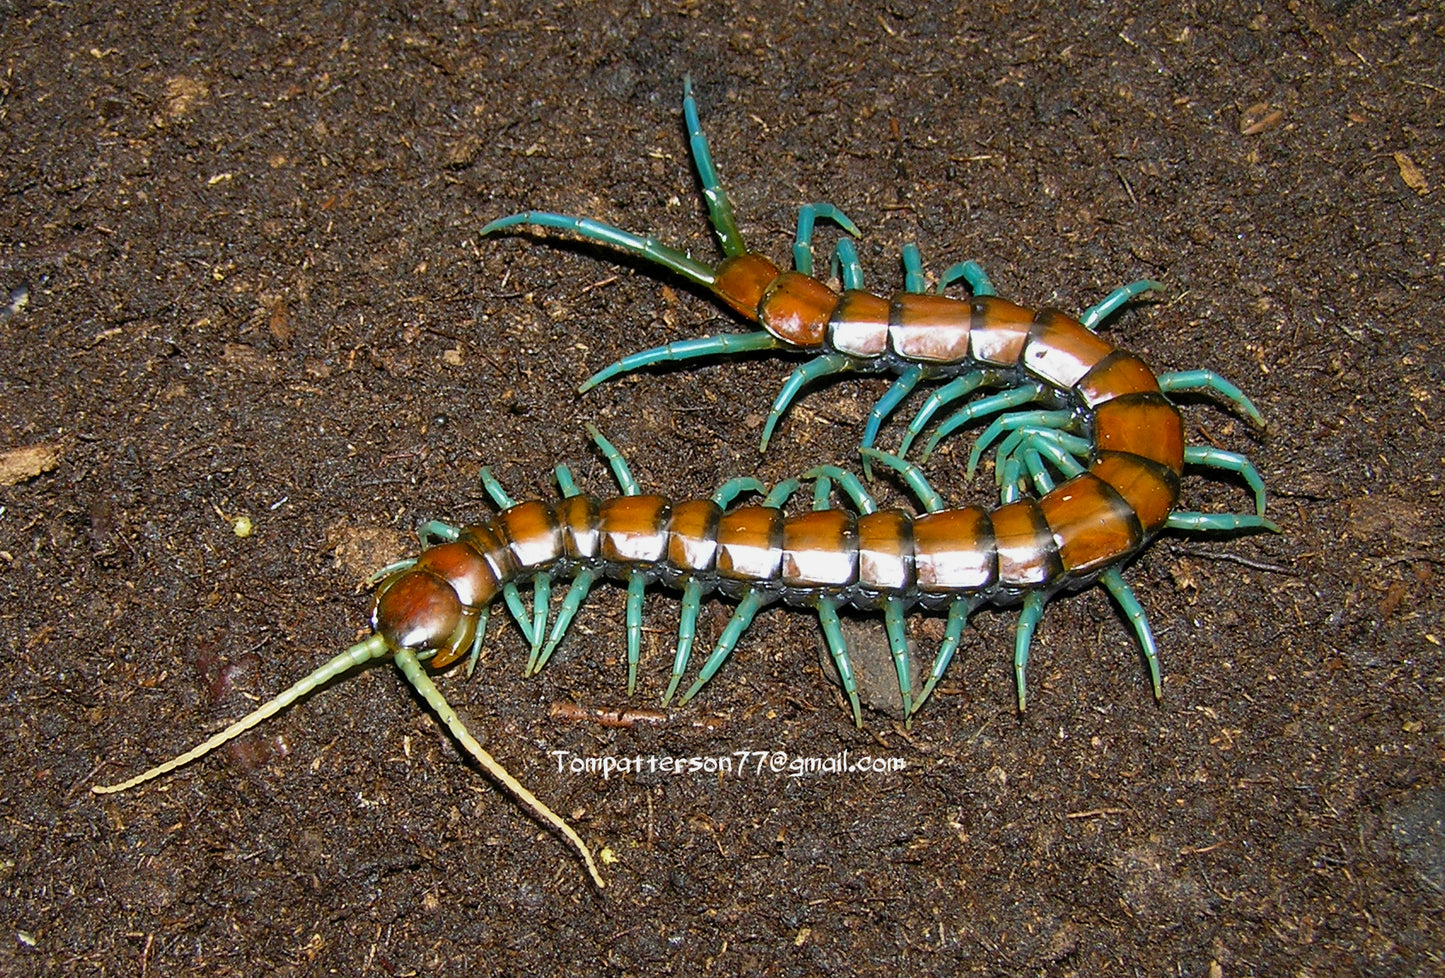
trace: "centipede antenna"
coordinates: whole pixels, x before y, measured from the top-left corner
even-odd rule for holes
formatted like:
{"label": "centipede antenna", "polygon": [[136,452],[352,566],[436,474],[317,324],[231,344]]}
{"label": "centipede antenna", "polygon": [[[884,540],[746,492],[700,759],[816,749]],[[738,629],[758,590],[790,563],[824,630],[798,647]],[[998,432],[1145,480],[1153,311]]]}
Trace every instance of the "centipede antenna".
{"label": "centipede antenna", "polygon": [[606,886],[588,848],[570,825],[520,783],[476,741],[448,702],[427,675],[416,655],[408,649],[395,652],[394,661],[405,677],[428,704],[458,742],[492,778],[502,785],[513,797],[538,818],[554,828],[573,846],[581,857],[595,885],[600,889]]}
{"label": "centipede antenna", "polygon": [[710,151],[708,140],[701,127],[696,103],[693,96],[690,76],[685,76],[683,110],[690,148],[713,226],[725,255],[735,257],[746,253],[747,249],[737,225],[730,200],[722,185]]}
{"label": "centipede antenna", "polygon": [[280,694],[195,747],[126,781],[108,786],[94,785],[91,790],[98,795],[121,792],[169,773],[207,754],[246,732],[334,678],[362,663],[389,655],[389,650],[380,635],[373,635],[333,657]]}
{"label": "centipede antenna", "polygon": [[527,226],[544,227],[573,233],[586,240],[598,243],[650,261],[669,269],[690,282],[709,288],[715,280],[715,270],[651,236],[643,237],[613,226],[591,219],[540,211],[527,211],[496,219],[480,229],[479,236],[485,236],[504,229]]}
{"label": "centipede antenna", "polygon": [[594,387],[617,376],[654,364],[675,362],[704,357],[770,350],[787,346],[785,342],[764,331],[748,333],[726,334],[674,342],[628,355],[590,376],[578,388],[578,393],[585,393]]}
{"label": "centipede antenna", "polygon": [[1128,285],[1117,288],[1102,300],[1085,311],[1079,318],[1079,322],[1091,331],[1096,329],[1097,325],[1123,305],[1140,295],[1150,291],[1163,292],[1165,287],[1162,283],[1150,280],[1138,280]]}
{"label": "centipede antenna", "polygon": [[1193,393],[1212,392],[1219,395],[1242,412],[1261,429],[1265,426],[1264,418],[1253,403],[1243,391],[1231,382],[1212,371],[1201,369],[1164,374],[1157,378],[1160,390],[1166,393]]}
{"label": "centipede antenna", "polygon": [[767,415],[760,441],[760,452],[765,452],[782,415],[802,388],[816,379],[852,369],[854,365],[852,359],[844,354],[826,354],[814,358],[795,368],[778,392]]}

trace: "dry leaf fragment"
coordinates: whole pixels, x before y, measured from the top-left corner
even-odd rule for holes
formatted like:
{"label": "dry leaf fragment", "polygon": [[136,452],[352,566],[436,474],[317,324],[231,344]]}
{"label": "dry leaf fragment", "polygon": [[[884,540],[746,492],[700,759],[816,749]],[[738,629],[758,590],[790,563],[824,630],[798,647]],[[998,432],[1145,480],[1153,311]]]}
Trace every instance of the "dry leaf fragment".
{"label": "dry leaf fragment", "polygon": [[57,465],[60,454],[59,445],[52,443],[43,443],[0,452],[0,486],[12,486],[54,469]]}
{"label": "dry leaf fragment", "polygon": [[1429,190],[1427,181],[1423,173],[1414,161],[1406,154],[1402,152],[1395,152],[1393,157],[1399,169],[1401,177],[1407,186],[1422,196],[1428,194]]}
{"label": "dry leaf fragment", "polygon": [[1260,134],[1278,127],[1283,119],[1284,113],[1283,109],[1271,107],[1268,103],[1260,102],[1250,106],[1242,113],[1239,125],[1239,130],[1242,135],[1251,136]]}

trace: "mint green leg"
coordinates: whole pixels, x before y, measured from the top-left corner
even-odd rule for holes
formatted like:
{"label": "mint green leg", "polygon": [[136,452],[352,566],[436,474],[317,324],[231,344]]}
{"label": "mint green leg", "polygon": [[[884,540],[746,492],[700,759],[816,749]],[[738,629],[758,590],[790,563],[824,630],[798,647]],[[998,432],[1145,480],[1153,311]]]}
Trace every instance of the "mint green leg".
{"label": "mint green leg", "polygon": [[710,218],[724,253],[730,257],[742,255],[747,249],[736,222],[731,203],[723,187],[711,154],[707,139],[701,127],[690,78],[685,76],[683,109],[691,152],[709,210]]}
{"label": "mint green leg", "polygon": [[901,456],[906,456],[912,443],[930,422],[934,414],[941,408],[954,401],[966,397],[987,381],[989,375],[982,371],[976,371],[956,378],[932,392],[909,425],[897,453]]}
{"label": "mint green leg", "polygon": [[920,294],[926,291],[926,284],[923,267],[921,252],[915,243],[911,242],[902,245],[901,256],[905,274],[905,291],[909,293]]}
{"label": "mint green leg", "polygon": [[978,263],[968,260],[952,266],[942,274],[935,291],[940,294],[952,283],[961,279],[965,281],[973,295],[979,297],[988,297],[996,295],[993,284],[984,270]]}
{"label": "mint green leg", "polygon": [[1132,626],[1140,643],[1150,675],[1156,701],[1162,699],[1162,685],[1161,670],[1155,641],[1145,612],[1133,590],[1123,579],[1117,567],[1112,567],[1100,575],[1100,581],[1117,602]]}
{"label": "mint green leg", "polygon": [[664,707],[670,703],[688,666],[696,634],[696,626],[704,593],[704,585],[696,579],[689,579],[684,586],[679,617],[679,631],[670,681],[662,701]]}
{"label": "mint green leg", "polygon": [[1046,600],[1040,592],[1031,591],[1025,597],[1016,632],[1014,663],[1018,707],[1019,713],[1026,712],[1027,697],[1025,671],[1034,632],[1042,617]]}
{"label": "mint green leg", "polygon": [[474,638],[465,669],[465,675],[469,678],[473,675],[483,647],[485,634],[490,619],[491,607],[487,606],[479,610]]}
{"label": "mint green leg", "polygon": [[1235,385],[1214,372],[1201,369],[1164,374],[1158,377],[1159,388],[1165,393],[1210,392],[1218,394],[1241,411],[1259,426],[1264,427],[1264,418],[1249,398]]}
{"label": "mint green leg", "polygon": [[1045,389],[1037,383],[1027,383],[1017,387],[983,398],[968,405],[952,415],[942,423],[925,447],[921,461],[926,462],[941,440],[956,430],[982,417],[1039,400],[1046,395]]}
{"label": "mint green leg", "polygon": [[576,614],[590,592],[596,578],[595,572],[587,568],[581,568],[575,577],[561,604],[550,634],[535,661],[529,663],[529,675],[539,674],[568,630]]}
{"label": "mint green leg", "polygon": [[1184,453],[1184,460],[1186,464],[1213,468],[1234,473],[1244,479],[1254,493],[1256,504],[1257,515],[1263,517],[1266,507],[1266,491],[1263,478],[1250,460],[1244,455],[1204,446],[1186,446]]}
{"label": "mint green leg", "polygon": [[648,366],[665,362],[675,362],[717,355],[722,356],[780,348],[788,345],[765,331],[747,333],[725,334],[674,342],[628,355],[590,376],[578,388],[578,393],[585,393],[594,387],[617,376]]}
{"label": "mint green leg", "polygon": [[825,354],[810,360],[796,368],[790,375],[775,398],[766,420],[761,437],[760,451],[766,451],[771,438],[782,415],[802,388],[807,384],[821,377],[853,369],[852,359],[842,354]]}
{"label": "mint green leg", "polygon": [[1117,288],[1104,299],[1084,312],[1079,320],[1086,328],[1093,330],[1106,318],[1123,305],[1140,295],[1150,291],[1161,292],[1165,289],[1161,283],[1150,280],[1140,280],[1128,285]]}
{"label": "mint green leg", "polygon": [[635,689],[638,663],[640,658],[640,647],[642,628],[643,603],[647,579],[641,572],[634,572],[629,576],[626,606],[627,657],[628,665],[628,694],[632,695]]}
{"label": "mint green leg", "polygon": [[763,593],[751,589],[742,599],[724,629],[713,652],[705,663],[697,679],[679,700],[679,705],[683,705],[693,698],[721,667],[731,653],[764,602]]}
{"label": "mint green leg", "polygon": [[836,243],[830,266],[830,274],[836,276],[845,290],[862,290],[864,286],[862,269],[853,240],[849,238],[842,238]]}
{"label": "mint green leg", "polygon": [[[541,628],[533,614],[523,604],[518,587],[515,583],[509,582],[503,586],[502,591],[505,604],[535,654],[541,632]],[[487,467],[483,467],[480,472],[480,481],[497,506],[504,509],[515,505],[515,501],[498,482]],[[540,573],[537,578],[545,577]]]}
{"label": "mint green leg", "polygon": [[832,204],[820,202],[801,206],[798,213],[797,231],[793,248],[794,267],[796,271],[809,276],[814,275],[814,266],[812,248],[812,240],[816,220],[820,218],[831,221],[844,229],[848,233],[859,237],[861,233],[851,220],[838,208]]}
{"label": "mint green leg", "polygon": [[486,236],[501,230],[526,226],[543,227],[570,232],[583,238],[647,260],[667,268],[695,284],[710,286],[715,279],[715,270],[693,259],[683,252],[663,244],[654,237],[637,235],[592,219],[539,211],[526,211],[492,221],[481,229],[478,236]]}
{"label": "mint green leg", "polygon": [[909,722],[913,712],[913,705],[911,679],[911,657],[906,634],[906,624],[904,618],[904,606],[901,599],[894,597],[884,599],[885,624],[898,681],[905,723]]}
{"label": "mint green leg", "polygon": [[946,625],[945,635],[935,659],[929,676],[918,700],[914,706],[915,713],[919,710],[932,694],[936,686],[941,680],[952,660],[961,641],[962,634],[967,622],[969,609],[966,599],[960,598],[951,603]]}
{"label": "mint green leg", "polygon": [[[876,403],[870,412],[860,444],[863,449],[873,448],[882,423],[915,388],[926,375],[926,368],[920,365],[915,365],[899,375],[887,391]],[[865,477],[871,479],[872,474],[868,456],[863,454],[863,469]]]}
{"label": "mint green leg", "polygon": [[1281,527],[1273,521],[1266,518],[1247,514],[1208,514],[1196,512],[1174,512],[1168,518],[1164,526],[1173,529],[1194,532],[1225,532],[1262,530],[1277,533],[1282,532]]}
{"label": "mint green leg", "polygon": [[981,433],[970,452],[966,471],[967,477],[972,478],[984,451],[1006,431],[1015,431],[1021,428],[1042,428],[1065,429],[1077,422],[1073,411],[1046,411],[1040,410],[1010,413],[997,418]]}
{"label": "mint green leg", "polygon": [[936,512],[944,508],[943,500],[918,467],[895,455],[873,448],[863,448],[861,452],[865,460],[876,460],[898,473],[927,512]]}
{"label": "mint green leg", "polygon": [[826,598],[820,598],[816,604],[820,622],[831,657],[838,672],[841,683],[848,698],[856,727],[862,729],[861,708],[856,686],[856,682],[845,639],[841,630],[836,601]]}

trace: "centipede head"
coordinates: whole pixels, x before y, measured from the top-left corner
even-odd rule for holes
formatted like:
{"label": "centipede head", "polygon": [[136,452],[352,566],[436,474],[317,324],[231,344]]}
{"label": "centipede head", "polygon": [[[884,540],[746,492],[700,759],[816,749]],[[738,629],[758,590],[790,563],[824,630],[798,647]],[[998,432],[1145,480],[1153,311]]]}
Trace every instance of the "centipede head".
{"label": "centipede head", "polygon": [[711,289],[722,301],[741,314],[756,321],[771,335],[794,347],[813,348],[823,345],[831,316],[838,303],[839,295],[821,281],[799,272],[782,272],[767,258],[753,251],[724,260],[717,268]]}
{"label": "centipede head", "polygon": [[409,649],[415,651],[438,650],[431,662],[438,669],[457,660],[470,645],[475,634],[476,616],[467,612],[455,590],[447,581],[424,569],[412,568],[398,571],[382,581],[378,587],[372,614],[372,626],[392,650]]}

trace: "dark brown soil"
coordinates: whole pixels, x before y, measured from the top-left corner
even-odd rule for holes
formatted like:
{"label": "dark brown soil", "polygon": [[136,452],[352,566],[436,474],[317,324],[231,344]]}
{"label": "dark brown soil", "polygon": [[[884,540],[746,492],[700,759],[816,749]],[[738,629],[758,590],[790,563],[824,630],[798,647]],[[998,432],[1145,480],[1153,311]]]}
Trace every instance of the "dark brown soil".
{"label": "dark brown soil", "polygon": [[[883,974],[1404,975],[1445,973],[1445,760],[1441,532],[1445,22],[1436,3],[1118,3],[554,5],[382,4],[93,5],[0,1],[0,398],[0,452],[37,445],[54,452],[0,490],[0,924],[4,974]],[[678,600],[652,593],[638,695],[625,696],[621,592],[600,588],[545,675],[523,681],[517,630],[497,628],[477,677],[438,680],[502,760],[609,859],[605,894],[590,888],[571,852],[468,765],[399,676],[383,665],[331,685],[240,743],[148,789],[100,800],[88,792],[188,747],[364,633],[366,569],[405,554],[420,519],[466,520],[489,508],[475,474],[486,463],[516,495],[549,494],[558,462],[599,493],[610,481],[582,426],[594,421],[624,450],[648,489],[685,498],[746,472],[772,483],[824,461],[851,466],[865,413],[885,382],[851,378],[810,391],[760,458],[757,425],[790,364],[763,357],[644,374],[577,396],[576,383],[623,352],[742,326],[674,279],[593,248],[522,236],[478,240],[484,221],[528,206],[596,216],[714,256],[680,124],[681,80],[688,73],[751,244],[784,259],[798,205],[825,198],[858,221],[871,285],[897,288],[900,246],[918,241],[933,273],[966,256],[984,262],[1003,296],[1078,311],[1127,280],[1158,277],[1169,292],[1113,319],[1109,335],[1165,370],[1210,366],[1242,384],[1269,419],[1265,435],[1208,401],[1190,403],[1190,440],[1250,454],[1266,478],[1283,535],[1160,539],[1126,572],[1153,620],[1167,677],[1157,706],[1126,624],[1100,589],[1053,603],[1033,647],[1028,713],[1013,710],[1010,611],[979,614],[946,685],[911,729],[873,710],[859,732],[818,663],[819,629],[808,614],[767,610],[709,689],[660,723],[616,728],[551,716],[553,705],[653,709],[666,681]],[[901,774],[559,774],[553,750],[584,758],[729,756],[744,750],[826,759],[842,751],[906,761]],[[1245,509],[1247,493],[1229,481],[1189,479],[1187,506]],[[962,478],[963,439],[929,468],[951,499],[986,497]],[[729,609],[714,603],[701,624],[710,640]],[[921,645],[936,643],[938,622],[916,621]]]}

